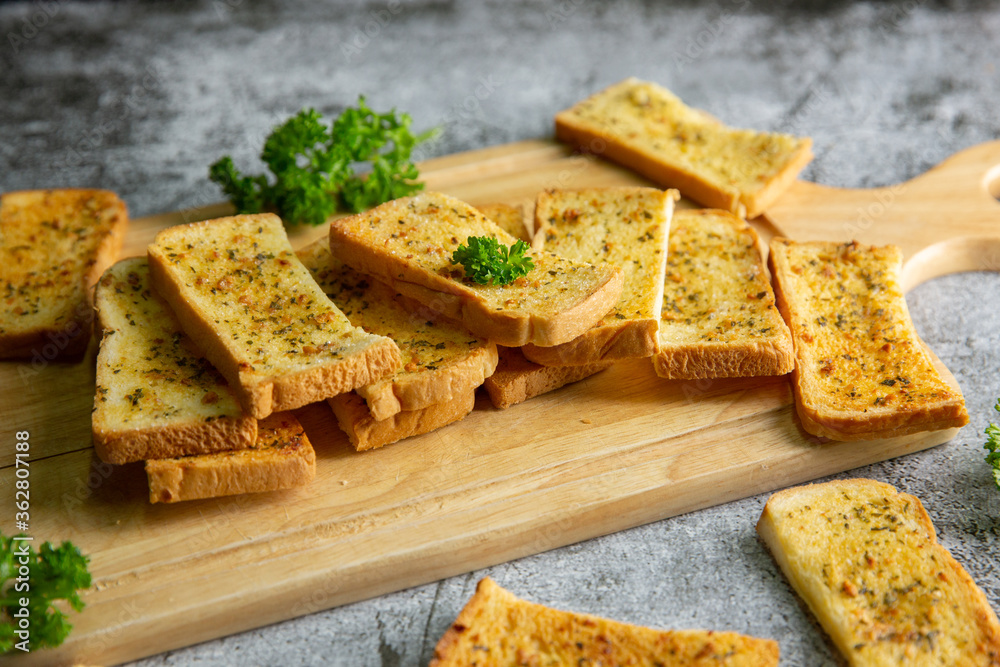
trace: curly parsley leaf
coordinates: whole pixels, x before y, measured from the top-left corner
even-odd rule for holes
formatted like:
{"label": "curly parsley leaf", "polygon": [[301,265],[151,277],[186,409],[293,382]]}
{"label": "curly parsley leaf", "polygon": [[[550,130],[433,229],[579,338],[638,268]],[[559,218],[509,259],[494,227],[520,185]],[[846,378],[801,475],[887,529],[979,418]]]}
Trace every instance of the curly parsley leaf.
{"label": "curly parsley leaf", "polygon": [[[984,447],[988,452],[985,458],[986,462],[992,466],[992,474],[996,485],[1000,489],[1000,426],[991,423],[984,429],[988,439]],[[1000,398],[994,408],[1000,413]]]}
{"label": "curly parsley leaf", "polygon": [[[84,603],[77,592],[91,587],[91,577],[87,569],[89,559],[68,541],[57,547],[48,542],[42,544],[37,554],[29,543],[0,535],[0,654],[19,649],[33,649],[60,646],[72,628],[64,612],[52,604],[57,600],[66,600],[74,611],[82,611]],[[27,627],[22,629],[18,621],[22,618],[27,618]],[[22,576],[21,567],[28,567],[28,576]]]}
{"label": "curly parsley leaf", "polygon": [[[424,188],[417,180],[419,173],[411,158],[414,147],[436,135],[436,129],[415,136],[410,129],[412,119],[408,114],[395,112],[378,113],[370,109],[362,95],[356,107],[348,108],[329,125],[315,109],[304,109],[274,129],[265,141],[261,156],[271,175],[243,176],[227,155],[210,166],[209,178],[220,187],[240,213],[256,213],[267,210],[276,212],[289,224],[320,225],[336,210],[362,211],[384,202],[411,194]],[[368,175],[357,175],[354,168],[368,166]]]}
{"label": "curly parsley leaf", "polygon": [[471,236],[467,240],[468,245],[461,244],[452,254],[452,262],[463,266],[466,276],[478,284],[490,284],[505,285],[511,283],[519,277],[527,275],[534,267],[532,258],[524,254],[530,247],[522,240],[518,240],[510,247],[500,244],[496,238]]}

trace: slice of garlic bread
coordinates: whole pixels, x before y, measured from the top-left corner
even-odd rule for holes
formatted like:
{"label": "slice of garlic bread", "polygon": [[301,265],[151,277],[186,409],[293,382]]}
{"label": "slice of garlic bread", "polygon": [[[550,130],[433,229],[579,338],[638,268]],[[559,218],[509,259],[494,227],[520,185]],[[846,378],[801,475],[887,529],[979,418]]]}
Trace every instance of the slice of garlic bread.
{"label": "slice of garlic bread", "polygon": [[864,246],[857,243],[799,242],[778,238],[771,241],[769,258],[778,305],[792,332],[796,361],[793,379],[797,410],[804,428],[810,433],[838,440],[852,440],[895,437],[921,431],[960,427],[969,421],[960,389],[943,380],[923,346],[911,322],[899,279],[902,265],[902,254],[897,246]]}
{"label": "slice of garlic bread", "polygon": [[499,352],[500,361],[494,373],[483,383],[494,407],[504,409],[578,381],[611,367],[613,362],[608,361],[585,365],[565,366],[543,366],[527,360],[518,348],[500,347]]}
{"label": "slice of garlic bread", "polygon": [[637,187],[619,187],[544,191],[537,196],[534,246],[575,261],[614,265],[621,269],[624,276],[624,286],[619,300],[600,322],[570,342],[551,347],[525,346],[521,350],[529,360],[544,365],[585,365],[618,359],[648,357],[656,353],[670,223],[677,192]]}
{"label": "slice of garlic bread", "polygon": [[462,419],[472,412],[475,404],[475,388],[461,394],[457,394],[447,401],[415,410],[402,411],[382,420],[375,419],[361,397],[353,391],[330,398],[328,402],[336,417],[339,425],[357,451],[365,451],[378,448],[409,437],[430,432]]}
{"label": "slice of garlic bread", "polygon": [[256,441],[257,421],[244,413],[224,379],[196,349],[163,299],[151,289],[146,257],[121,260],[105,272],[95,290],[98,326],[103,335],[97,359],[95,404],[92,416],[94,445],[97,455],[106,462],[119,464],[146,459],[182,456],[249,447]]}
{"label": "slice of garlic bread", "polygon": [[777,642],[734,633],[697,630],[660,630],[623,623],[586,614],[561,611],[523,600],[504,589],[487,577],[479,581],[475,593],[437,644],[430,667],[467,667],[473,665],[630,665],[638,667],[771,667],[778,665],[779,649]]}
{"label": "slice of garlic bread", "polygon": [[365,399],[374,420],[384,420],[399,412],[417,410],[448,401],[471,392],[493,373],[498,361],[496,345],[439,316],[429,309],[399,295],[386,285],[354,270],[331,256],[328,243],[324,238],[297,252],[300,259],[323,290],[354,325],[371,333],[391,338],[399,348],[403,365],[392,374],[354,390]]}
{"label": "slice of garlic bread", "polygon": [[664,187],[677,188],[684,195],[708,207],[719,208],[751,218],[760,214],[785,190],[812,158],[810,139],[781,134],[729,128],[704,112],[688,107],[670,91],[655,84],[629,78],[602,91],[557,114],[555,120],[557,137],[584,147],[634,169]]}
{"label": "slice of garlic bread", "polygon": [[778,492],[768,499],[756,529],[797,593],[801,596],[851,666],[922,665],[1000,665],[1000,625],[984,593],[945,548],[938,543],[933,525],[920,500],[883,483],[864,478],[801,486]]}
{"label": "slice of garlic bread", "polygon": [[231,385],[246,413],[260,419],[274,412],[293,409],[371,383],[395,371],[400,366],[399,348],[388,338],[367,333],[353,325],[326,296],[293,252],[279,217],[269,214],[235,216],[173,227],[160,232],[148,249],[152,284],[172,308],[186,332]]}
{"label": "slice of garlic bread", "polygon": [[111,265],[120,249],[127,225],[126,206],[114,193],[101,190],[64,189],[12,192],[0,196],[0,359],[37,357],[50,360],[79,355],[86,349],[91,335],[93,315],[91,289],[107,267]]}
{"label": "slice of garlic bread", "polygon": [[524,207],[500,203],[482,205],[477,207],[482,213],[512,236],[528,243],[532,242],[524,214]]}
{"label": "slice of garlic bread", "polygon": [[291,412],[275,413],[260,421],[256,442],[246,449],[191,456],[149,460],[145,463],[151,503],[163,502],[167,503],[240,494],[286,489],[307,484],[316,476],[316,456],[303,428]]}
{"label": "slice of garlic bread", "polygon": [[691,379],[780,375],[793,370],[794,358],[790,332],[775,304],[775,298],[761,255],[756,231],[737,216],[718,209],[676,211],[672,222],[659,333],[659,350],[653,358],[654,369],[659,376],[670,379]]}
{"label": "slice of garlic bread", "polygon": [[531,343],[545,347],[572,340],[602,319],[621,295],[623,273],[616,267],[575,262],[544,251],[530,251],[535,268],[508,285],[478,284],[464,276],[463,266],[452,264],[452,253],[470,237],[490,237],[509,247],[518,241],[469,204],[440,193],[430,192],[392,201],[364,213],[334,221],[330,228],[331,253],[349,266],[389,284],[399,292],[466,326],[472,333],[510,347]]}

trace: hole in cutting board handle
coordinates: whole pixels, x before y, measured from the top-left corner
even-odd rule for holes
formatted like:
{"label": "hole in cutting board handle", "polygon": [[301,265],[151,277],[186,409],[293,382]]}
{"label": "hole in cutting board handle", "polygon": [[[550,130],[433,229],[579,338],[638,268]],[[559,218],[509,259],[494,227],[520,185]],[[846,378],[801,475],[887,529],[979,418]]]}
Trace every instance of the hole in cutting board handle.
{"label": "hole in cutting board handle", "polygon": [[1000,165],[997,165],[990,169],[987,173],[985,180],[986,189],[993,198],[1000,201]]}

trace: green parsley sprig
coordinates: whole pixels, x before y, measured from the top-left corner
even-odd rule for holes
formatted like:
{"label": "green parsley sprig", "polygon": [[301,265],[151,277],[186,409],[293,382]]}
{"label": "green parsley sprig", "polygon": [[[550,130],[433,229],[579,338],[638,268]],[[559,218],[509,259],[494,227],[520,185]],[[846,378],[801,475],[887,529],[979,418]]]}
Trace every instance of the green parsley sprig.
{"label": "green parsley sprig", "polygon": [[[992,467],[992,473],[995,484],[1000,488],[1000,426],[991,423],[985,428],[985,433],[988,439],[984,446],[988,453],[985,458],[986,462]],[[1000,398],[994,408],[1000,413]]]}
{"label": "green parsley sprig", "polygon": [[[18,635],[19,630],[27,632],[28,649],[60,646],[72,628],[65,613],[53,604],[56,600],[66,600],[74,611],[81,611],[85,605],[77,592],[91,587],[91,577],[86,566],[90,560],[68,541],[57,547],[48,542],[43,543],[37,554],[29,543],[0,535],[0,654],[12,651],[25,641],[24,635]],[[27,628],[21,629],[20,618],[27,618]],[[24,565],[29,571],[24,577],[20,569]],[[27,607],[22,607],[21,601],[28,601]]]}
{"label": "green parsley sprig", "polygon": [[[336,210],[362,211],[384,202],[411,194],[423,188],[416,165],[411,160],[412,151],[419,144],[436,135],[437,129],[414,135],[409,128],[413,120],[408,114],[395,112],[379,113],[372,110],[361,95],[356,107],[346,109],[329,125],[315,109],[304,109],[273,130],[265,141],[260,157],[271,173],[247,176],[238,171],[229,155],[223,157],[210,166],[209,179],[223,187],[223,191],[240,213],[276,212],[289,224],[320,225]],[[364,176],[356,175],[355,167],[368,165],[369,173]]]}
{"label": "green parsley sprig", "polygon": [[532,258],[524,254],[530,247],[522,240],[517,240],[510,248],[500,243],[495,237],[471,237],[467,239],[468,245],[462,244],[452,253],[452,263],[462,265],[466,276],[478,284],[490,284],[505,285],[511,283],[519,277],[527,275],[534,267]]}

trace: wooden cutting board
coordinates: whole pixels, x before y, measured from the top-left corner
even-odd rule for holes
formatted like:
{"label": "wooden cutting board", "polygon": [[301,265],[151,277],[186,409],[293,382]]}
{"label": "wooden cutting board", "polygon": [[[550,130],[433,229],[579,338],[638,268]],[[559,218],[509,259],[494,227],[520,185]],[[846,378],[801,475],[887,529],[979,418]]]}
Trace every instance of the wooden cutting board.
{"label": "wooden cutting board", "polygon": [[[355,454],[324,403],[296,411],[318,451],[318,475],[310,486],[296,490],[167,505],[149,505],[141,465],[108,466],[93,457],[90,434],[95,345],[80,364],[0,363],[3,447],[0,457],[0,485],[13,513],[13,432],[27,429],[31,435],[31,533],[38,540],[71,540],[92,558],[93,588],[85,594],[86,610],[71,617],[76,629],[61,648],[18,657],[11,664],[78,662],[89,664],[121,662],[450,576],[682,513],[798,483],[937,445],[954,437],[956,429],[880,441],[836,443],[807,435],[796,420],[787,377],[683,382],[656,378],[648,361],[625,362],[584,381],[501,412],[482,399],[463,422],[374,451]],[[1000,191],[1000,141],[962,151],[928,173],[901,185],[873,190],[839,190],[798,181],[756,225],[765,239],[774,236],[900,244],[906,254],[905,286],[948,272],[1000,268],[1000,205],[991,193]],[[528,203],[543,188],[648,183],[629,171],[550,141],[529,141],[432,160],[421,166],[427,185],[479,205],[491,202]],[[123,255],[142,254],[158,228],[226,214],[225,204],[133,220]],[[323,228],[292,235],[297,247],[325,234]]]}

